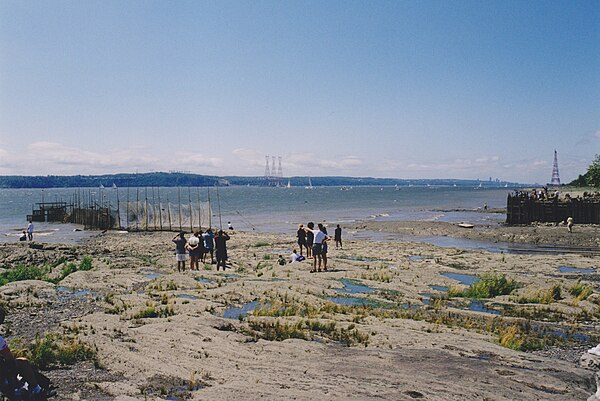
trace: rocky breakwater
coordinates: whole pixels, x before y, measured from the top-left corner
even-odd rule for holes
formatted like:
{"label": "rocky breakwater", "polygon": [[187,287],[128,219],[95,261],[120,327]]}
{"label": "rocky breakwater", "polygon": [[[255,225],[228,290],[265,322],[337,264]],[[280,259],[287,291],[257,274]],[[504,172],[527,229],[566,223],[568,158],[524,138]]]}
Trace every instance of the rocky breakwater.
{"label": "rocky breakwater", "polygon": [[583,368],[592,370],[596,371],[595,377],[597,389],[596,393],[590,396],[587,401],[600,401],[600,343],[597,346],[587,351],[581,356],[580,360],[580,364]]}

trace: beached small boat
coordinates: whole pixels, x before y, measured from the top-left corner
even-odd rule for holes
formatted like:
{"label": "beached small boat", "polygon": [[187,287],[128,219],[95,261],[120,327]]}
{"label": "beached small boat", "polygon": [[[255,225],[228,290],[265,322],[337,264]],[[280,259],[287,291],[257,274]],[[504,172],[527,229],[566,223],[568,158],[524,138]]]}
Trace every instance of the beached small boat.
{"label": "beached small boat", "polygon": [[473,224],[465,223],[459,223],[458,226],[462,228],[474,228],[474,225]]}

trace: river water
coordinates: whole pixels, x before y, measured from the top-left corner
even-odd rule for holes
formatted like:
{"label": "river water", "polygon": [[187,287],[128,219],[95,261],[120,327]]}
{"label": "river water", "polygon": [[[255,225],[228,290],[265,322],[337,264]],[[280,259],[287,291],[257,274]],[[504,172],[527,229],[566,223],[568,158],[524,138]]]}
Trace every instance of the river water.
{"label": "river water", "polygon": [[[506,206],[507,189],[481,189],[458,187],[359,187],[343,190],[339,187],[290,188],[256,187],[187,188],[153,188],[16,189],[0,189],[0,241],[17,241],[21,232],[27,225],[26,217],[38,202],[71,201],[77,193],[79,198],[92,199],[96,202],[116,208],[117,198],[122,202],[137,200],[157,203],[159,193],[162,202],[183,203],[210,200],[212,212],[212,227],[226,227],[229,220],[236,229],[294,235],[299,223],[324,222],[332,228],[338,223],[343,227],[357,221],[370,220],[466,222],[477,225],[486,224],[499,224],[505,220],[505,214],[473,212],[485,204],[490,208],[502,208]],[[88,231],[79,231],[82,227],[70,224],[48,223],[35,223],[35,239],[40,241],[75,243],[95,233]],[[448,212],[455,209],[472,211]],[[352,233],[346,232],[345,236],[351,239]]]}

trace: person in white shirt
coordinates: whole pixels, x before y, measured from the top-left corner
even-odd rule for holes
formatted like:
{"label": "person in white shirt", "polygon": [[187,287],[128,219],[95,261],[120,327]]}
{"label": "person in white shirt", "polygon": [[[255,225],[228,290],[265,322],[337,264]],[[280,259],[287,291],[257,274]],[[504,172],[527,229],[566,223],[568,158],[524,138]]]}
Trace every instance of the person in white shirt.
{"label": "person in white shirt", "polygon": [[31,220],[30,220],[26,230],[27,232],[28,240],[31,241],[33,240],[33,234],[34,226]]}
{"label": "person in white shirt", "polygon": [[[314,236],[313,244],[312,248],[313,262],[313,267],[311,273],[317,272],[321,272],[322,260],[322,250],[323,242],[327,237],[325,233],[323,233],[321,229],[323,226],[319,223],[317,231],[314,228],[314,222],[308,222],[306,232],[310,231]],[[325,272],[327,269],[325,266]],[[316,267],[318,263],[318,268]]]}
{"label": "person in white shirt", "polygon": [[295,248],[290,256],[290,260],[289,263],[299,262],[306,259],[305,258],[305,257],[301,255],[298,255],[296,250]]}

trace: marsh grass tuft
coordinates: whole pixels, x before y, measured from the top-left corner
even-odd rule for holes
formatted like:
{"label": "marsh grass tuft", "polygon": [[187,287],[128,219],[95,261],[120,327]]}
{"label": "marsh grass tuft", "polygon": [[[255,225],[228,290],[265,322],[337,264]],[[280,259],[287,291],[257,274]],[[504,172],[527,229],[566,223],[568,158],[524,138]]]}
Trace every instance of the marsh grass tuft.
{"label": "marsh grass tuft", "polygon": [[587,299],[594,291],[592,287],[586,286],[582,284],[580,280],[578,280],[576,284],[575,284],[568,290],[571,295],[575,297],[578,301],[581,301]]}
{"label": "marsh grass tuft", "polygon": [[169,317],[175,315],[173,307],[169,305],[162,308],[157,308],[153,305],[148,305],[146,308],[141,310],[137,313],[132,316],[133,319],[150,318],[162,318]]}
{"label": "marsh grass tuft", "polygon": [[73,338],[54,333],[50,333],[42,337],[37,337],[28,347],[25,354],[36,367],[43,369],[56,365],[71,365],[81,361],[91,360],[97,364],[97,351],[77,338]]}
{"label": "marsh grass tuft", "polygon": [[535,295],[531,297],[526,296],[522,296],[518,298],[517,302],[521,304],[533,303],[550,304],[554,302],[558,301],[562,299],[562,293],[560,285],[554,285],[547,289],[542,290],[538,291]]}
{"label": "marsh grass tuft", "polygon": [[479,280],[463,291],[451,288],[448,293],[449,296],[457,296],[471,298],[491,298],[502,295],[507,295],[519,287],[519,285],[515,280],[507,279],[505,275],[492,273],[482,275]]}

